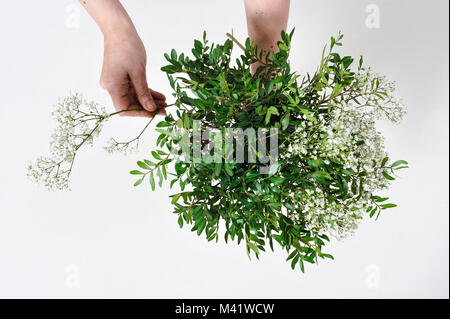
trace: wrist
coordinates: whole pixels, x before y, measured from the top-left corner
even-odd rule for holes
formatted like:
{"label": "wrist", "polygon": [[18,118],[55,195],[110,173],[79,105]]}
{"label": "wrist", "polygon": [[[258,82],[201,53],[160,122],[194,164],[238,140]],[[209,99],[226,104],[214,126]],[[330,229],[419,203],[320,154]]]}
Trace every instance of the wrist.
{"label": "wrist", "polygon": [[132,23],[124,23],[117,21],[111,23],[107,28],[101,29],[104,36],[105,42],[121,42],[128,41],[134,38],[139,38],[136,29]]}
{"label": "wrist", "polygon": [[103,34],[106,40],[124,40],[137,35],[137,33],[132,21],[124,8],[118,0],[79,0],[82,4],[97,23]]}
{"label": "wrist", "polygon": [[109,17],[100,27],[106,41],[114,40],[123,41],[132,37],[137,36],[137,32],[131,20],[125,10],[115,10],[115,12],[109,15]]}

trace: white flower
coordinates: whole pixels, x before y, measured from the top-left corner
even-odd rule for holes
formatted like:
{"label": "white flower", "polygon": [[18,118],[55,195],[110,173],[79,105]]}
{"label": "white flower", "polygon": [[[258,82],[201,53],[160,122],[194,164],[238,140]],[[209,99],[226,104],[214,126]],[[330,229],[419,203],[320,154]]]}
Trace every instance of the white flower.
{"label": "white flower", "polygon": [[[379,168],[374,167],[374,163],[380,163],[387,155],[382,134],[376,129],[376,121],[382,119],[397,123],[402,119],[405,113],[405,108],[394,94],[395,86],[393,82],[387,81],[385,77],[372,73],[371,69],[363,69],[356,77],[354,89],[360,96],[356,104],[353,99],[344,100],[333,106],[331,113],[320,114],[315,122],[304,120],[290,138],[290,143],[286,154],[281,154],[283,160],[294,165],[300,161],[315,159],[322,159],[326,165],[330,164],[329,159],[335,159],[344,165],[345,169],[355,172],[364,172],[363,176],[356,177],[359,184],[355,194],[349,189],[350,198],[339,200],[330,200],[319,183],[311,178],[312,187],[305,189],[299,188],[295,195],[289,195],[289,199],[298,209],[299,215],[311,229],[319,229],[325,232],[329,232],[339,239],[352,234],[357,227],[367,207],[371,205],[372,194],[386,188],[389,184]],[[337,189],[330,185],[329,189]]]}
{"label": "white flower", "polygon": [[42,184],[51,190],[60,190],[69,188],[69,179],[77,150],[83,145],[92,145],[94,137],[97,137],[101,130],[103,122],[109,118],[109,116],[104,108],[100,107],[96,103],[87,101],[79,94],[74,94],[63,99],[55,105],[55,109],[52,113],[57,125],[51,137],[50,146],[50,157],[39,157],[35,163],[28,166],[28,175],[35,181]]}

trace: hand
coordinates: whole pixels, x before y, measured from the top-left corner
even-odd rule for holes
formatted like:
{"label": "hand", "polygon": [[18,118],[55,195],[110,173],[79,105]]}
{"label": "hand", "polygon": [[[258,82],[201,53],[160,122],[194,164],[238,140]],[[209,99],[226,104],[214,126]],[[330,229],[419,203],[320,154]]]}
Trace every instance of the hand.
{"label": "hand", "polygon": [[134,110],[120,113],[119,115],[128,116],[152,117],[156,114],[165,115],[166,99],[164,95],[149,88],[146,79],[146,52],[142,41],[134,30],[123,32],[118,32],[111,36],[105,36],[104,55],[103,65],[100,83],[103,88],[107,90],[111,97],[114,105],[117,111],[130,110]]}

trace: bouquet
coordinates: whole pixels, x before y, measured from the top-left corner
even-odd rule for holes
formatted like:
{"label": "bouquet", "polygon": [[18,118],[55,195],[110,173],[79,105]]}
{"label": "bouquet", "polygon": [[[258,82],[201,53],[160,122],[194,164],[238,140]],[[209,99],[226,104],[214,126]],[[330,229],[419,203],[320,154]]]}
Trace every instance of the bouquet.
{"label": "bouquet", "polygon": [[[137,167],[130,172],[136,179],[134,186],[147,184],[154,190],[168,179],[172,189],[176,184],[178,189],[170,198],[180,227],[186,226],[209,241],[218,240],[222,233],[225,241],[244,243],[247,254],[257,257],[269,247],[272,251],[276,242],[284,249],[293,270],[297,265],[303,273],[305,263],[317,263],[320,258],[334,258],[323,250],[330,237],[343,238],[352,234],[365,215],[378,218],[383,211],[396,206],[384,195],[398,170],[408,167],[405,160],[391,161],[385,148],[383,135],[375,128],[378,119],[398,124],[405,115],[404,106],[394,94],[395,84],[364,65],[362,56],[357,63],[351,56],[342,56],[334,50],[342,45],[343,34],[331,38],[330,44],[324,48],[317,71],[313,74],[300,75],[291,70],[288,59],[293,32],[282,32],[277,52],[264,53],[248,39],[242,45],[232,35],[221,45],[209,43],[204,32],[202,40],[195,40],[191,55],[172,51],[164,56],[169,63],[161,69],[167,74],[173,93],[175,110],[155,125],[158,136],[155,149],[148,158],[137,162]],[[94,102],[87,102],[79,93],[60,100],[54,113],[58,125],[52,138],[50,157],[42,157],[29,167],[29,176],[53,190],[67,189],[75,155],[83,145],[91,144],[107,120],[118,113],[109,114]],[[124,143],[112,138],[106,148],[110,152],[128,152],[137,148],[140,139],[150,126],[151,119],[137,137]],[[243,51],[233,64],[231,56],[235,45]],[[254,63],[260,65],[253,75],[251,67]]]}

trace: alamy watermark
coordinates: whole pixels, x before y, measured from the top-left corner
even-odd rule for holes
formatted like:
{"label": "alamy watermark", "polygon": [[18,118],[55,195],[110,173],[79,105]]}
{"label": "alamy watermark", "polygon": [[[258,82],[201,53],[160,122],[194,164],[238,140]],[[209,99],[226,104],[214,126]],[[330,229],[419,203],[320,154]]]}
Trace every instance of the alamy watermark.
{"label": "alamy watermark", "polygon": [[367,289],[376,289],[380,288],[381,278],[380,272],[380,268],[378,265],[374,264],[369,264],[371,265],[366,266],[365,273],[366,271],[365,284]]}
{"label": "alamy watermark", "polygon": [[66,17],[65,24],[67,28],[72,29],[79,29],[80,27],[80,8],[78,4],[72,3],[67,5],[65,9],[66,13]]}
{"label": "alamy watermark", "polygon": [[76,289],[80,288],[81,284],[81,278],[80,269],[79,265],[75,264],[70,264],[66,265],[66,273],[65,284],[68,289]]}
{"label": "alamy watermark", "polygon": [[178,161],[190,163],[231,163],[235,164],[244,163],[256,163],[265,164],[260,166],[259,170],[261,174],[271,174],[275,173],[274,166],[278,161],[278,128],[272,128],[222,128],[202,127],[202,122],[198,120],[193,121],[192,129],[178,128],[169,133],[177,143],[175,147],[172,148],[171,152]]}
{"label": "alamy watermark", "polygon": [[366,18],[365,23],[366,27],[370,29],[379,29],[380,27],[380,7],[376,4],[368,4],[366,7],[366,13],[368,14]]}

